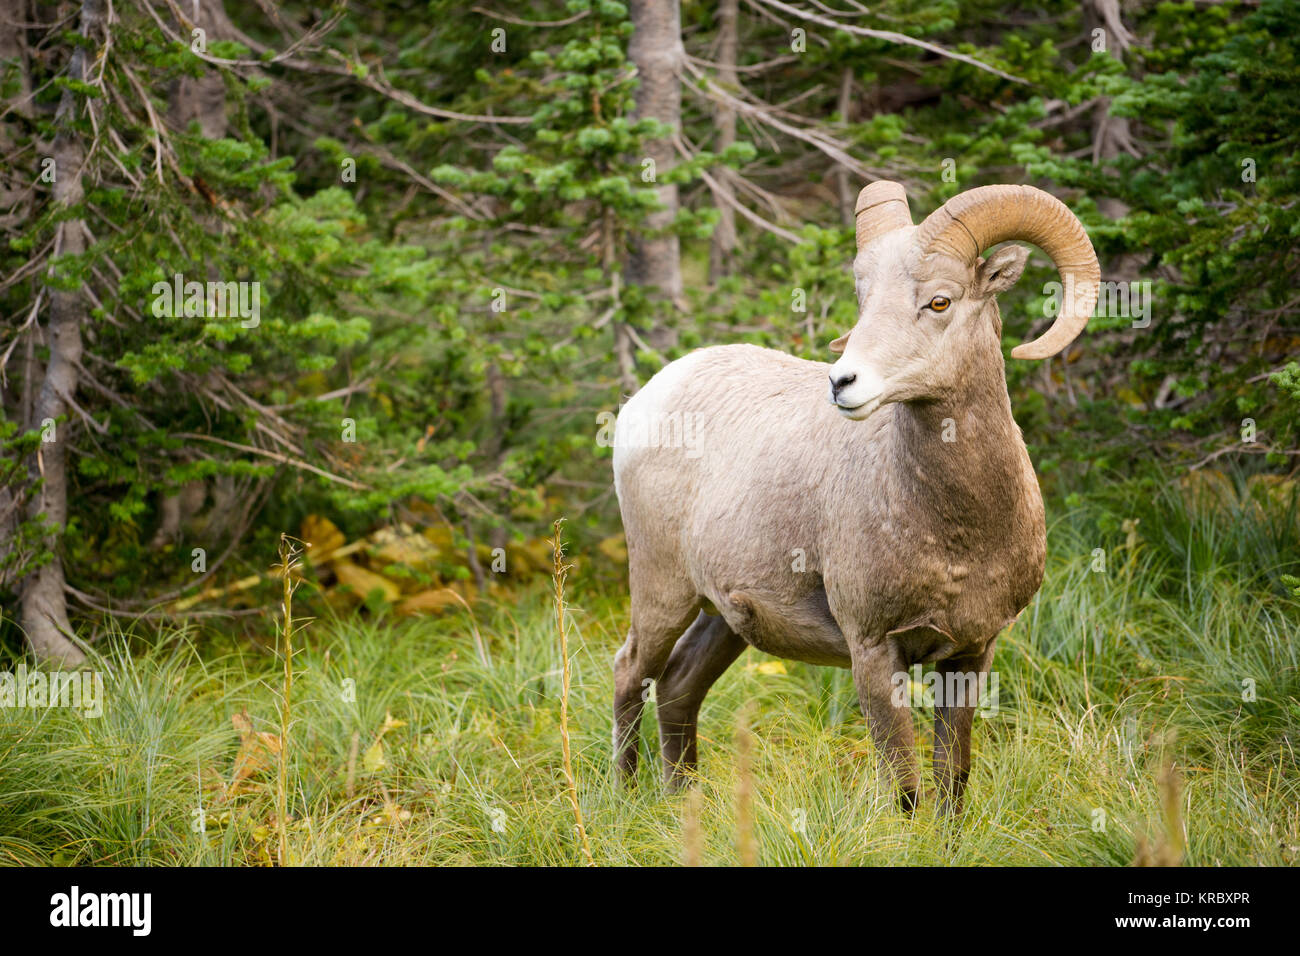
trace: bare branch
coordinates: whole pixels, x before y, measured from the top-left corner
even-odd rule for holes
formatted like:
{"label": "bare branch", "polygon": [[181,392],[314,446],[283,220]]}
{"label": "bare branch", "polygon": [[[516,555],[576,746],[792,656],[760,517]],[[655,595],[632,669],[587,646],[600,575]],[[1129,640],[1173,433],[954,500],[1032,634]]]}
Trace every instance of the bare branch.
{"label": "bare branch", "polygon": [[1029,81],[1005,72],[970,56],[952,51],[933,43],[893,31],[882,31],[841,23],[825,16],[795,7],[778,0],[745,0],[752,6],[766,6],[804,20],[854,35],[917,47],[950,59],[966,63],[1010,81],[1027,85]]}
{"label": "bare branch", "polygon": [[211,436],[195,433],[177,433],[173,437],[191,440],[205,441],[233,449],[263,456],[287,465],[316,474],[330,481],[338,483],[355,490],[373,490],[370,486],[323,470],[307,462],[254,446],[244,445]]}
{"label": "bare branch", "polygon": [[568,18],[552,21],[530,21],[491,11],[481,7],[475,6],[470,10],[495,19],[517,25],[535,27],[556,27],[568,25],[579,21],[590,14],[590,10],[584,10]]}
{"label": "bare branch", "polygon": [[[688,61],[684,68],[704,83],[707,97],[715,101],[723,100],[739,114],[756,120],[814,147],[832,159],[865,178],[872,179],[882,178],[884,174],[862,164],[846,151],[846,144],[818,130],[801,129],[778,119],[773,108],[768,105],[758,106],[740,99],[728,92]],[[699,88],[690,84],[689,89],[699,94]]]}

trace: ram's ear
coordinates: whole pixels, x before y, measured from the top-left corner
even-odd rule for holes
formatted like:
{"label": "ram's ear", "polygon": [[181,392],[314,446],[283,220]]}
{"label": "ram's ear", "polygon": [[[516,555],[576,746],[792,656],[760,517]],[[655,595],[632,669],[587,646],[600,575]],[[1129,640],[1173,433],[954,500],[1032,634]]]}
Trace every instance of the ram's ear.
{"label": "ram's ear", "polygon": [[836,354],[842,354],[849,340],[851,332],[843,335],[829,344],[829,350]]}
{"label": "ram's ear", "polygon": [[976,282],[980,295],[998,294],[1014,286],[1023,273],[1029,253],[1026,247],[1018,245],[1007,245],[993,252],[987,259],[981,260],[977,267]]}

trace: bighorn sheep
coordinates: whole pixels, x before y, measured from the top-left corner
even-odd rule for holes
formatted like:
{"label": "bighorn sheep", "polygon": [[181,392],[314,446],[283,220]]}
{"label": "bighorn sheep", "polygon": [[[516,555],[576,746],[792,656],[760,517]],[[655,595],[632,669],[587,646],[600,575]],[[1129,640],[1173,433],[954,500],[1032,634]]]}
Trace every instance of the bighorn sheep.
{"label": "bighorn sheep", "polygon": [[[988,673],[997,635],[1027,605],[1041,583],[1045,558],[1044,508],[1032,466],[1011,410],[1000,343],[1001,320],[995,296],[1018,281],[1029,252],[1009,245],[981,259],[982,251],[1012,238],[1036,244],[1052,258],[1067,290],[1060,313],[1042,336],[1011,351],[1015,358],[1044,359],[1064,350],[1084,328],[1096,302],[1100,272],[1084,227],[1059,200],[1033,187],[985,186],[961,193],[914,227],[902,185],[881,180],[861,190],[856,208],[857,325],[830,346],[841,357],[831,366],[748,345],[702,348],[667,365],[628,402],[617,419],[612,467],[630,555],[631,627],[615,659],[614,746],[616,764],[630,776],[636,769],[640,722],[647,686],[654,680],[666,780],[678,785],[696,762],[696,720],[707,690],[748,645],[787,659],[850,668],[872,737],[899,787],[904,808],[915,806],[919,781],[911,714],[891,698],[897,676],[914,663],[933,662],[942,674]],[[976,699],[936,701],[934,763],[941,800],[950,812],[958,811],[970,766],[970,738]],[[654,440],[670,425],[691,442]]]}

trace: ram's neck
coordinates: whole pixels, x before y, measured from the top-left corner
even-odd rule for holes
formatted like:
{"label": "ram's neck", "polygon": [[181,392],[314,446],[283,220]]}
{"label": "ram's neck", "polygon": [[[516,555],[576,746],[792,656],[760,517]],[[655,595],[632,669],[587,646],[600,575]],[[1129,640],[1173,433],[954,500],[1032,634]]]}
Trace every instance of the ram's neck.
{"label": "ram's neck", "polygon": [[920,403],[902,403],[892,406],[889,455],[890,483],[909,500],[925,500],[935,534],[959,527],[967,534],[984,531],[993,536],[1012,534],[1041,519],[1041,500],[1019,429],[1012,416],[1000,355],[985,358],[983,365],[970,369],[967,381],[942,400]]}

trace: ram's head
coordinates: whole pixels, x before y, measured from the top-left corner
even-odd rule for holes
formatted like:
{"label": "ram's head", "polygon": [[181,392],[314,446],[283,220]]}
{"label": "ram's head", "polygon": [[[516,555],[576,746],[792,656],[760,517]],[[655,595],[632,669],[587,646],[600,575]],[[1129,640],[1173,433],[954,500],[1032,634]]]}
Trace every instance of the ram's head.
{"label": "ram's head", "polygon": [[861,420],[885,403],[944,399],[969,382],[970,376],[994,359],[1000,363],[1001,322],[995,296],[1015,284],[1023,270],[1029,251],[1021,246],[1005,246],[982,259],[981,252],[1007,240],[1022,240],[1038,246],[1051,257],[1060,273],[1064,291],[1062,306],[1053,324],[1040,337],[1011,350],[1014,358],[1043,359],[1062,351],[1082,332],[1096,304],[1100,274],[1095,252],[1082,225],[1066,206],[1046,192],[1027,186],[990,186],[975,188],[953,198],[914,227],[902,184],[880,180],[861,190],[856,207],[857,254],[853,269],[859,307],[856,327],[830,345],[841,357],[830,368],[830,399],[845,417]]}

